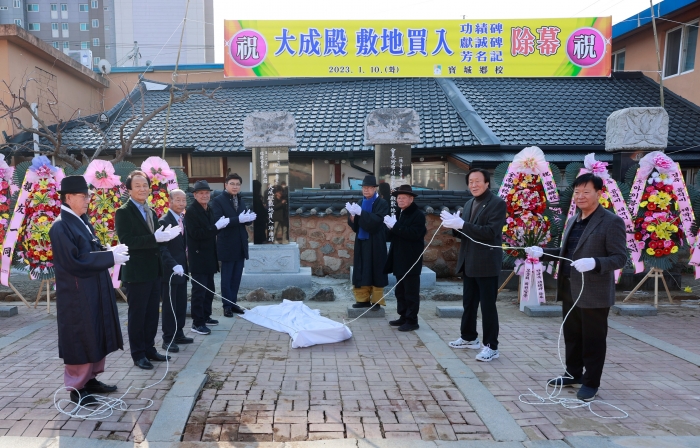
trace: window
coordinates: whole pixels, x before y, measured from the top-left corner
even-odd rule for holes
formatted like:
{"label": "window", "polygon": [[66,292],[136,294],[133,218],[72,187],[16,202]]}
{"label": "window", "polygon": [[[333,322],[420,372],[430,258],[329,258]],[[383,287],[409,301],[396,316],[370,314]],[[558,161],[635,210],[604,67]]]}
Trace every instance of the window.
{"label": "window", "polygon": [[28,31],[40,31],[40,23],[28,23]]}
{"label": "window", "polygon": [[63,19],[67,19],[68,17],[68,5],[64,3],[60,5],[61,13],[61,18]]}
{"label": "window", "polygon": [[13,7],[16,8],[21,8],[21,0],[13,0]]}
{"label": "window", "polygon": [[92,19],[92,28],[99,28],[99,19]]}
{"label": "window", "polygon": [[22,27],[22,20],[20,19],[14,19],[15,26],[16,25],[20,27]]}
{"label": "window", "polygon": [[79,11],[82,12],[89,12],[89,5],[87,4],[79,4]]}
{"label": "window", "polygon": [[97,0],[92,0],[91,3],[91,8],[94,9],[98,9],[99,7],[99,1]]}
{"label": "window", "polygon": [[664,67],[663,73],[664,77],[669,77],[684,73],[693,70],[694,68],[698,37],[698,28],[699,22],[696,21],[676,28],[666,33],[666,39]]}
{"label": "window", "polygon": [[39,4],[27,4],[27,11],[30,12],[38,12],[39,10]]}
{"label": "window", "polygon": [[80,31],[88,31],[88,24],[86,23],[80,23]]}
{"label": "window", "polygon": [[64,50],[68,50],[70,47],[70,43],[66,41],[67,42],[63,42],[63,48]]}
{"label": "window", "polygon": [[107,44],[105,45],[105,49],[111,49],[111,45]]}
{"label": "window", "polygon": [[413,178],[413,185],[432,190],[445,190],[447,186],[446,183],[446,163],[424,162],[426,163],[412,163],[411,167]]}
{"label": "window", "polygon": [[105,25],[104,28],[105,31],[109,31],[110,30],[110,26],[109,25]]}
{"label": "window", "polygon": [[60,48],[59,47],[59,42],[52,42],[52,46],[56,49]]}
{"label": "window", "polygon": [[54,3],[53,3],[51,4],[50,5],[51,19],[57,19],[58,17],[58,4]]}
{"label": "window", "polygon": [[92,41],[93,48],[94,47],[99,47],[100,45],[100,39],[98,38],[94,38]]}
{"label": "window", "polygon": [[69,24],[67,23],[63,23],[61,24],[62,32],[62,37],[69,37]]}
{"label": "window", "polygon": [[0,10],[8,10],[8,7],[6,6],[0,6]]}
{"label": "window", "polygon": [[622,50],[615,53],[613,53],[612,68],[613,71],[624,71],[625,59],[625,50]]}
{"label": "window", "polygon": [[104,9],[104,11],[109,11],[109,7],[105,6]]}
{"label": "window", "polygon": [[190,177],[223,177],[222,160],[220,157],[190,157],[190,170],[191,172]]}
{"label": "window", "polygon": [[89,43],[89,41],[84,41],[82,42],[81,43],[81,49],[88,49],[90,48]]}
{"label": "window", "polygon": [[98,57],[94,57],[93,60],[93,66],[95,66],[95,67],[99,65],[100,58]]}

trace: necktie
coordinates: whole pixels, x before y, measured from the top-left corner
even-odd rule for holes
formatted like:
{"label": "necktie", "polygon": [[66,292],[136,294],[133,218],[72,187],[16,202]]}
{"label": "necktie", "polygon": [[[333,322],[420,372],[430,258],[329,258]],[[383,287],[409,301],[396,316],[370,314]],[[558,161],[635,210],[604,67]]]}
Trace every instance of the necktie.
{"label": "necktie", "polygon": [[150,207],[146,204],[145,203],[143,207],[146,215],[145,218],[146,222],[151,233],[155,232],[153,221],[151,218],[151,211]]}
{"label": "necktie", "polygon": [[235,210],[237,211],[238,207],[238,199],[236,195],[232,196],[232,203]]}
{"label": "necktie", "polygon": [[179,224],[180,230],[181,235],[184,235],[184,213],[182,214],[180,214]]}

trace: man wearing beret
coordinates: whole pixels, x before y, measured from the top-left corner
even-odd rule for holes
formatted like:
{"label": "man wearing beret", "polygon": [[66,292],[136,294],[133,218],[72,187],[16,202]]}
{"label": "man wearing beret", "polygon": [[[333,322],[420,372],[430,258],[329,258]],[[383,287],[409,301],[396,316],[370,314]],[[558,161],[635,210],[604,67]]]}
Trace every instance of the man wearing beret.
{"label": "man wearing beret", "polygon": [[120,273],[122,281],[127,284],[129,344],[133,361],[137,367],[147,370],[153,369],[153,364],[149,361],[165,361],[170,358],[157,352],[155,345],[155,339],[158,327],[161,286],[161,257],[159,243],[168,242],[179,235],[179,227],[158,228],[157,214],[147,205],[147,199],[150,193],[150,181],[145,173],[137,170],[130,173],[124,183],[131,198],[116,211],[115,228],[119,241],[129,247],[130,259],[123,267]]}
{"label": "man wearing beret", "polygon": [[53,224],[49,232],[54,258],[54,269],[56,274],[58,343],[59,355],[64,361],[64,384],[69,391],[72,402],[84,406],[98,403],[91,394],[115,392],[118,386],[107,385],[97,380],[96,375],[104,372],[106,355],[123,348],[123,343],[114,289],[108,268],[129,261],[128,249],[122,244],[108,248],[101,244],[86,214],[91,194],[83,176],[69,176],[62,179],[59,193],[62,203],[60,215]]}
{"label": "man wearing beret", "polygon": [[400,210],[398,217],[386,215],[383,221],[387,228],[387,238],[391,243],[384,272],[394,274],[398,282],[394,292],[397,299],[397,312],[400,317],[396,320],[390,321],[390,325],[397,327],[399,331],[413,331],[419,329],[418,321],[420,282],[420,275],[422,268],[422,254],[425,246],[424,239],[427,232],[425,215],[419,210],[413,199],[418,195],[413,192],[411,185],[401,185],[391,194],[397,198],[397,204]]}

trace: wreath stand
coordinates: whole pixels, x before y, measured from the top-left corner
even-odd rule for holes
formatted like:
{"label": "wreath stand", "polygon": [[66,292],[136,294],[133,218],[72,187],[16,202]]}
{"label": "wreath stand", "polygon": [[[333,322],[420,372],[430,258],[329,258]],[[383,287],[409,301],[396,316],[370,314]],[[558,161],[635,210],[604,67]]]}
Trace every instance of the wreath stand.
{"label": "wreath stand", "polygon": [[34,305],[35,310],[41,297],[43,291],[44,283],[46,286],[46,291],[47,309],[47,313],[50,313],[50,287],[51,281],[54,279],[44,279],[46,280],[42,280],[37,295]]}
{"label": "wreath stand", "polygon": [[[513,270],[507,278],[499,288],[497,294],[501,292],[512,278],[515,274],[515,270]],[[519,295],[519,288],[518,290],[518,297]]]}
{"label": "wreath stand", "polygon": [[32,308],[31,307],[29,303],[23,296],[14,286],[11,282],[8,282],[9,287],[10,287],[13,291],[24,303],[28,308]]}
{"label": "wreath stand", "polygon": [[128,305],[128,301],[127,298],[124,293],[121,289],[122,288],[115,288],[115,289],[122,298]]}
{"label": "wreath stand", "polygon": [[670,303],[674,303],[668,287],[664,277],[662,269],[655,268],[651,268],[647,274],[643,278],[628,295],[623,301],[623,303],[630,299],[635,292],[641,287],[648,278],[654,278],[654,306],[658,308],[658,285],[659,278],[662,280],[666,293]]}

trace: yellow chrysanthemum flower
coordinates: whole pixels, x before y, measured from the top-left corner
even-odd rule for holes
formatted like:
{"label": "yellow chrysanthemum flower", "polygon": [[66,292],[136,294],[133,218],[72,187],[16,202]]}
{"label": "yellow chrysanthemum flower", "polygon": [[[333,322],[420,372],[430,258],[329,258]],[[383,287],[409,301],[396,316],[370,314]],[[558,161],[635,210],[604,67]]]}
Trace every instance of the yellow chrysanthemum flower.
{"label": "yellow chrysanthemum flower", "polygon": [[678,252],[679,250],[678,246],[673,246],[675,247],[671,248],[671,253],[674,254]]}
{"label": "yellow chrysanthemum flower", "polygon": [[655,255],[655,250],[651,248],[647,248],[646,251],[647,254],[650,255]]}
{"label": "yellow chrysanthemum flower", "polygon": [[648,205],[648,201],[644,201],[640,203],[640,207],[644,208]]}

